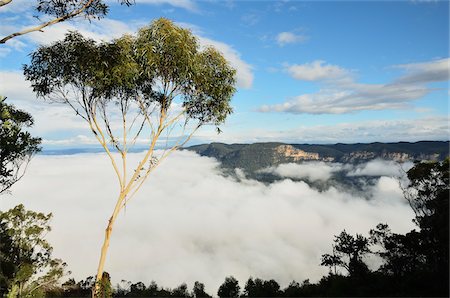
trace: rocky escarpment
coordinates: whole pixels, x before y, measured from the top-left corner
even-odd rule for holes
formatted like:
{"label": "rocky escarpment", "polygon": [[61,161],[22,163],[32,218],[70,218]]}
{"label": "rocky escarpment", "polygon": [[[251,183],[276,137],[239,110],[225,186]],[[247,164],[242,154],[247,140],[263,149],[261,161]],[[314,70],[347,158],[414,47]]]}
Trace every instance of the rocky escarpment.
{"label": "rocky escarpment", "polygon": [[274,154],[273,159],[274,163],[279,163],[280,161],[284,161],[288,160],[292,162],[296,162],[306,160],[319,160],[320,158],[319,154],[314,152],[307,152],[300,149],[297,149],[291,145],[280,145],[274,148]]}

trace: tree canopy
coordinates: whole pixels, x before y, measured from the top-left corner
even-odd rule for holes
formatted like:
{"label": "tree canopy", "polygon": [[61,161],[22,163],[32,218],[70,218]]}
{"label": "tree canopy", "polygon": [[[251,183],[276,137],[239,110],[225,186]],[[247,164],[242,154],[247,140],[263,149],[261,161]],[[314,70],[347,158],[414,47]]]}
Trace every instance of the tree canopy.
{"label": "tree canopy", "polygon": [[218,297],[225,298],[225,297],[230,298],[236,298],[240,296],[240,287],[237,279],[232,276],[228,276],[230,277],[226,277],[224,282],[223,283],[219,288],[217,293]]}
{"label": "tree canopy", "polygon": [[0,97],[0,194],[9,190],[11,186],[19,180],[23,175],[30,160],[33,155],[40,151],[40,147],[41,139],[33,137],[25,130],[33,125],[33,119],[31,115],[5,102],[6,97]]}

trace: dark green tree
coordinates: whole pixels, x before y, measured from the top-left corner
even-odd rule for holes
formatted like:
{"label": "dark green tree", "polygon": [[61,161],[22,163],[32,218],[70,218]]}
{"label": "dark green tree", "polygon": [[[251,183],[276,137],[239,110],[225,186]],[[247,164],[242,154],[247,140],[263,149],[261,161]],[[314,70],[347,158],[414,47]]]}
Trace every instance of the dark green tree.
{"label": "dark green tree", "polygon": [[182,284],[172,290],[172,297],[184,297],[188,298],[193,296],[189,293],[186,283],[182,283]]}
{"label": "dark green tree", "polygon": [[9,286],[10,282],[13,280],[15,272],[17,271],[17,265],[14,261],[14,256],[17,250],[13,242],[12,236],[8,232],[8,228],[6,222],[0,220],[0,297],[3,297],[7,293]]}
{"label": "dark green tree", "polygon": [[244,288],[244,295],[247,297],[276,297],[280,296],[280,287],[278,283],[273,279],[268,281],[257,278],[254,280],[250,277],[247,282]]}
{"label": "dark green tree", "polygon": [[413,274],[422,267],[424,266],[425,258],[425,252],[423,248],[423,240],[420,232],[414,230],[404,234],[393,234],[387,224],[378,224],[375,229],[370,230],[370,242],[381,249],[373,251],[382,258],[384,262],[379,269],[380,272],[387,275],[397,277],[401,277]]}
{"label": "dark green tree", "polygon": [[[414,221],[420,229],[419,231],[413,230],[404,235],[392,233],[387,224],[380,224],[370,232],[372,242],[382,248],[377,253],[386,262],[381,266],[380,271],[402,282],[408,295],[414,293],[424,295],[444,296],[448,295],[449,266],[449,185],[449,157],[442,162],[420,162],[407,172],[409,183],[404,190],[404,194],[415,214]],[[425,290],[417,286],[422,282],[427,282],[430,286]]]}
{"label": "dark green tree", "polygon": [[146,292],[146,287],[144,283],[142,282],[138,282],[134,284],[131,284],[130,287],[130,295],[133,296],[145,296]]}
{"label": "dark green tree", "polygon": [[197,281],[194,284],[193,289],[193,293],[195,298],[206,297],[211,297],[210,295],[205,292],[205,288],[204,284]]}
{"label": "dark green tree", "polygon": [[33,119],[30,114],[16,108],[12,105],[5,103],[6,97],[0,97],[0,194],[9,190],[12,185],[22,178],[29,162],[33,155],[40,151],[40,147],[41,139],[33,137],[25,130],[33,125]]}
{"label": "dark green tree", "polygon": [[326,254],[322,255],[322,260],[321,265],[330,267],[330,273],[331,271],[331,267],[342,267],[346,269],[350,275],[354,276],[366,274],[369,271],[366,264],[364,263],[362,259],[366,254],[370,253],[369,244],[369,239],[368,239],[360,234],[353,236],[349,234],[344,230],[337,236],[335,236],[333,248],[333,255]]}
{"label": "dark green tree", "polygon": [[[6,238],[8,239],[6,243],[8,254],[1,254],[0,262],[2,270],[2,287],[6,287],[10,297],[35,296],[54,286],[65,273],[66,264],[59,259],[51,258],[52,247],[44,238],[46,234],[50,231],[49,221],[52,217],[51,213],[46,215],[44,214],[26,210],[23,205],[19,205],[8,211],[4,212],[0,212],[0,218],[1,236],[2,240]],[[2,242],[2,251],[4,248]]]}
{"label": "dark green tree", "polygon": [[224,283],[219,287],[218,292],[218,296],[222,298],[229,297],[231,297],[235,298],[239,297],[240,289],[240,287],[238,281],[232,276],[228,277],[226,277]]}

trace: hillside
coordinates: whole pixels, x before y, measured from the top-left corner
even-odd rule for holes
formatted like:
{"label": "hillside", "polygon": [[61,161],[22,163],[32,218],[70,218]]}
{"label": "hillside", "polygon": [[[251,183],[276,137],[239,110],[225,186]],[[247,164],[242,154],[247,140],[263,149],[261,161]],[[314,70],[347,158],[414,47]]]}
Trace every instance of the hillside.
{"label": "hillside", "polygon": [[304,161],[323,161],[349,163],[359,163],[379,158],[393,160],[402,162],[406,161],[423,160],[442,160],[449,155],[449,141],[421,141],[413,143],[406,142],[388,143],[382,143],[332,144],[321,145],[307,144],[262,143],[246,144],[233,144],[215,143],[192,146],[184,149],[194,151],[203,156],[213,157],[219,160],[225,168],[240,168],[249,172],[275,165],[283,163],[296,163]]}

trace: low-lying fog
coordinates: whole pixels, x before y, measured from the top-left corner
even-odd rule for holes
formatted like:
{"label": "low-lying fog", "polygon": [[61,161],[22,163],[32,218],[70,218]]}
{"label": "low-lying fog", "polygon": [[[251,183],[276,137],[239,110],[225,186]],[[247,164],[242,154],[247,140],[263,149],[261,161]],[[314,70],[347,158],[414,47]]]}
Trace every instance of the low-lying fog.
{"label": "low-lying fog", "polygon": [[[266,185],[257,181],[223,176],[217,160],[199,156],[187,150],[172,155],[156,170],[138,194],[120,215],[114,229],[106,267],[115,283],[123,279],[148,284],[152,280],[165,287],[174,287],[186,281],[190,289],[196,280],[205,283],[207,291],[214,295],[226,276],[233,275],[240,281],[242,287],[249,276],[277,280],[284,288],[294,279],[300,282],[307,278],[314,282],[327,273],[327,268],[319,266],[321,254],[330,252],[334,235],[345,229],[351,233],[366,233],[380,222],[388,223],[394,232],[403,233],[413,228],[413,214],[403,197],[396,177],[401,172],[399,166],[393,162],[377,161],[355,167],[336,163],[310,163],[299,165],[288,164],[265,170],[287,178]],[[62,258],[77,281],[95,273],[104,230],[117,196],[118,184],[108,160],[104,154],[79,154],[67,156],[38,156],[33,159],[25,176],[12,190],[12,195],[3,196],[0,200],[1,210],[6,210],[20,203],[33,210],[53,213],[52,230],[47,236],[54,248],[54,256]],[[346,193],[333,187],[321,192],[301,181],[295,182],[289,178],[329,179],[332,173],[346,168],[347,175],[382,175],[375,182],[367,184],[365,192],[371,195],[369,201],[350,189]],[[130,166],[141,154],[130,154]]]}

